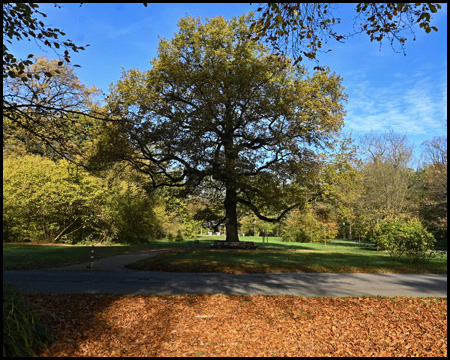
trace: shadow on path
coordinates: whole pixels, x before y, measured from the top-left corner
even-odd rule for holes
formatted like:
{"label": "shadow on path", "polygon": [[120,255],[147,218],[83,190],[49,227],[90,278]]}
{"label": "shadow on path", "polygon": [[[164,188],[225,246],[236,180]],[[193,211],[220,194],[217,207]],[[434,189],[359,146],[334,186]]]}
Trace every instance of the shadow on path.
{"label": "shadow on path", "polygon": [[3,282],[17,284],[21,291],[33,293],[99,293],[122,294],[226,294],[249,295],[278,295],[321,296],[343,297],[350,296],[380,296],[447,297],[447,275],[439,274],[374,274],[352,273],[293,273],[247,274],[193,273],[141,272],[82,271],[54,271],[42,270],[38,271],[3,271]]}

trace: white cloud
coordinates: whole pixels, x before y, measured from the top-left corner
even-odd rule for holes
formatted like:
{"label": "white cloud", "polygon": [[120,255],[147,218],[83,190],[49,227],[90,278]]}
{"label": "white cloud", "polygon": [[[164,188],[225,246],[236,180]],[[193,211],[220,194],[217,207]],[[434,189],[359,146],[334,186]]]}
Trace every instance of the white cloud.
{"label": "white cloud", "polygon": [[440,130],[443,124],[443,118],[446,114],[447,91],[446,79],[435,79],[423,76],[418,72],[408,78],[396,76],[395,81],[389,84],[378,84],[374,82],[362,81],[347,87],[349,98],[347,106],[346,129],[361,132],[378,131],[383,132],[391,129],[404,134],[421,135]]}

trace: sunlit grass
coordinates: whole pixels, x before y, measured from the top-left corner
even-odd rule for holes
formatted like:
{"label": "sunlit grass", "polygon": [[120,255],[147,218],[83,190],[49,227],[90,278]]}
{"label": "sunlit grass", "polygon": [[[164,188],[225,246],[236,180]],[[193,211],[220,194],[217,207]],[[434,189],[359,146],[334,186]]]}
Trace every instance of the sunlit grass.
{"label": "sunlit grass", "polygon": [[[95,246],[95,259],[130,253],[141,249],[160,248],[172,249],[173,251],[146,259],[128,266],[133,269],[152,271],[207,272],[248,273],[297,272],[345,272],[420,273],[447,273],[447,255],[439,254],[428,264],[413,264],[401,261],[394,261],[386,251],[376,251],[375,246],[336,240],[326,244],[322,243],[284,243],[281,238],[270,237],[268,242],[263,243],[261,237],[241,237],[241,240],[256,242],[257,250],[212,250],[209,245],[216,240],[225,240],[224,236],[202,236],[188,241],[199,240],[200,248],[195,248],[190,252],[186,252],[186,241],[180,242],[164,240],[150,240],[147,245],[131,246]],[[3,257],[4,269],[41,269],[90,262],[91,246],[54,246],[11,244],[3,244]]]}
{"label": "sunlit grass", "polygon": [[173,251],[142,260],[126,266],[132,269],[144,271],[204,272],[249,273],[298,272],[354,272],[377,273],[447,273],[446,255],[438,255],[428,264],[414,264],[392,260],[388,253],[360,247],[350,247],[343,245],[332,245],[310,244],[311,248],[304,244],[302,249],[270,249],[246,250],[223,250],[195,249],[189,252],[183,250]]}

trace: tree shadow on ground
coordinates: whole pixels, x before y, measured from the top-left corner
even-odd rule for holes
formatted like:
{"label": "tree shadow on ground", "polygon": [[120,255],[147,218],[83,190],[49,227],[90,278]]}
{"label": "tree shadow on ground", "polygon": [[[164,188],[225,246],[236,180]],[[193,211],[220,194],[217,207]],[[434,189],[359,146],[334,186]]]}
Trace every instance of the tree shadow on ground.
{"label": "tree shadow on ground", "polygon": [[286,272],[334,272],[341,273],[350,272],[385,273],[447,273],[446,263],[442,261],[428,264],[418,264],[401,261],[395,261],[385,253],[361,252],[355,253],[331,252],[323,252],[311,250],[307,251],[299,250],[252,251],[242,250],[214,250],[198,249],[190,252],[180,251],[174,251],[148,258],[125,266],[128,268],[140,271],[149,271],[203,273],[263,273]]}

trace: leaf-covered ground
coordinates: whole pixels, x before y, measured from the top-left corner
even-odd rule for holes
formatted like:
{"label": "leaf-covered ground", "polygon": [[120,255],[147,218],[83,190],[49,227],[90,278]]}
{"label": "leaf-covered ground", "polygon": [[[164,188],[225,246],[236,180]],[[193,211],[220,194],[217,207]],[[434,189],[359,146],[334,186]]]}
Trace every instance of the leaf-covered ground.
{"label": "leaf-covered ground", "polygon": [[28,295],[42,320],[59,339],[39,355],[47,356],[254,356],[447,356],[447,298],[376,297],[346,298],[279,296],[199,295],[96,295],[92,294],[72,295]]}

